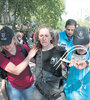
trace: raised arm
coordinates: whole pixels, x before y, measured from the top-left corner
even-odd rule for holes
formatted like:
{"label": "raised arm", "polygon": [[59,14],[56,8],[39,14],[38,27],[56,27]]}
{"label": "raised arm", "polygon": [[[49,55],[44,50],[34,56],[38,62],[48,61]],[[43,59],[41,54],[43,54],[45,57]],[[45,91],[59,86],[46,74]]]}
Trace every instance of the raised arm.
{"label": "raised arm", "polygon": [[37,51],[37,49],[34,49],[34,48],[30,50],[27,57],[19,64],[17,66],[13,63],[11,62],[9,62],[5,68],[6,71],[13,74],[18,75],[28,66],[29,62],[31,59],[32,58],[34,57]]}

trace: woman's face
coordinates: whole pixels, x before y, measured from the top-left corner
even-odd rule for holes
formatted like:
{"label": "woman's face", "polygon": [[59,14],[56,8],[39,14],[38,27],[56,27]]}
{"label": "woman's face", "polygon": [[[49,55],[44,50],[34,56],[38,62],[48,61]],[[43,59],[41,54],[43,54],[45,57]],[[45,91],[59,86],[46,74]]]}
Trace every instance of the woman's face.
{"label": "woman's face", "polygon": [[11,44],[3,46],[1,47],[4,49],[9,52],[13,52],[14,51],[15,43],[15,38],[12,38]]}
{"label": "woman's face", "polygon": [[43,28],[39,30],[39,36],[38,37],[40,42],[42,46],[42,47],[46,47],[50,45],[52,43],[50,41],[52,40],[49,30],[47,28]]}

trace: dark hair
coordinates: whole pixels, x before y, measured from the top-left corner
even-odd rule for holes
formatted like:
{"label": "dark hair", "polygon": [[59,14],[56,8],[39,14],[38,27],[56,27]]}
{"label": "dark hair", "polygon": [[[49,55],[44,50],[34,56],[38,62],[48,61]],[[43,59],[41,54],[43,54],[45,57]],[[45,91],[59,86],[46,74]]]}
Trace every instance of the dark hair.
{"label": "dark hair", "polygon": [[74,25],[76,28],[77,22],[73,19],[69,19],[66,21],[65,28],[69,25]]}
{"label": "dark hair", "polygon": [[35,42],[35,46],[39,49],[43,48],[42,47],[38,38],[39,32],[42,28],[47,28],[49,31],[52,38],[51,43],[56,46],[57,44],[56,33],[54,29],[51,29],[53,28],[47,25],[42,25],[39,27],[38,28],[36,32]]}

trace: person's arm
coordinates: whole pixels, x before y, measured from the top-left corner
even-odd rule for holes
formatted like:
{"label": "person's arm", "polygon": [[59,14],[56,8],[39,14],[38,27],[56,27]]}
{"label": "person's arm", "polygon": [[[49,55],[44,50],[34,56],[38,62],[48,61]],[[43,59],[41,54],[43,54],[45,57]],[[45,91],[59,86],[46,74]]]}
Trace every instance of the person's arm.
{"label": "person's arm", "polygon": [[21,63],[16,66],[14,63],[10,62],[9,62],[5,68],[6,71],[13,74],[18,75],[28,66],[29,62],[30,61],[32,57],[34,57],[37,51],[37,49],[31,49],[28,54],[28,55]]}

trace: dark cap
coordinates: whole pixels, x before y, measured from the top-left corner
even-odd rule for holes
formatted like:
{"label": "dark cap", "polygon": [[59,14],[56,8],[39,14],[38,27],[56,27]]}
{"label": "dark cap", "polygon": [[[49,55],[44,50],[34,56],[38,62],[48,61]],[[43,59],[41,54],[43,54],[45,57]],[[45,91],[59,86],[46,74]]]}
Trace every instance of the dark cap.
{"label": "dark cap", "polygon": [[73,44],[76,45],[85,45],[89,43],[89,32],[87,27],[78,27],[74,30],[73,39]]}
{"label": "dark cap", "polygon": [[0,30],[0,46],[9,45],[11,43],[13,36],[14,38],[14,33],[12,29],[6,26],[4,27]]}

